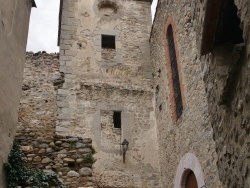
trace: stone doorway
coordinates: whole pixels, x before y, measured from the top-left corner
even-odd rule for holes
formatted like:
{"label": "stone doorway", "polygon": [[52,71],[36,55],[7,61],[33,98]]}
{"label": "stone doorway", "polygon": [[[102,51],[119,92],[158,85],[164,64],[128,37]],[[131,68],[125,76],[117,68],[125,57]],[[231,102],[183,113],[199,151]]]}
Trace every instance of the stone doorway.
{"label": "stone doorway", "polygon": [[185,188],[198,188],[197,180],[193,171],[190,171],[188,174],[186,181]]}
{"label": "stone doorway", "polygon": [[174,188],[198,188],[205,187],[204,176],[201,166],[198,160],[194,154],[190,153],[186,153],[182,158],[178,166],[175,178],[175,183]]}

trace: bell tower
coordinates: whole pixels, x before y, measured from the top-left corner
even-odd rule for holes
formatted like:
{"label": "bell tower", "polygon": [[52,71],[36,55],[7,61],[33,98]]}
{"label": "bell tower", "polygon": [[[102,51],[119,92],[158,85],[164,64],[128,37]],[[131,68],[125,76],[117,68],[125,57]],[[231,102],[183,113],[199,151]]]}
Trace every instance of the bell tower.
{"label": "bell tower", "polygon": [[[58,42],[60,49],[60,70],[64,75],[65,81],[63,85],[58,91],[57,103],[58,109],[56,132],[60,135],[71,135],[92,139],[94,147],[97,152],[94,156],[97,160],[94,166],[94,175],[104,186],[137,188],[142,187],[158,187],[159,178],[158,169],[157,133],[155,127],[154,110],[152,101],[153,96],[149,40],[152,21],[150,7],[153,0],[62,0],[60,8],[59,37]],[[121,144],[126,138],[129,143],[126,153],[126,160],[123,164]]]}

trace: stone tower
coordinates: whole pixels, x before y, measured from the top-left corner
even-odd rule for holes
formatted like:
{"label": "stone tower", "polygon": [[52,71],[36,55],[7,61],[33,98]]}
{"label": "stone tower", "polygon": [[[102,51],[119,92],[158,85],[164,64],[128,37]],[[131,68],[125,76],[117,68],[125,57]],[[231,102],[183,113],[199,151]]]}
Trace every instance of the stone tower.
{"label": "stone tower", "polygon": [[[96,152],[95,156],[97,160],[94,166],[94,174],[101,185],[116,187],[144,187],[159,187],[157,139],[153,101],[152,74],[150,70],[150,53],[149,40],[151,25],[151,15],[150,8],[152,0],[65,0],[61,2],[59,33],[60,57],[60,72],[64,73],[65,82],[58,92],[57,100],[58,112],[56,130],[57,134],[92,138]],[[124,165],[120,153],[121,142],[125,139],[129,140],[129,145]]]}

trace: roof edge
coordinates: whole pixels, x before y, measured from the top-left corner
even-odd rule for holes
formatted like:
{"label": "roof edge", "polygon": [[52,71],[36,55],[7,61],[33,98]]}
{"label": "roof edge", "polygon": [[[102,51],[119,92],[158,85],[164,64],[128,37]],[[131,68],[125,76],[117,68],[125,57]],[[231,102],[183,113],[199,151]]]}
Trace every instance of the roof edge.
{"label": "roof edge", "polygon": [[213,47],[217,31],[217,27],[219,20],[220,16],[220,12],[222,1],[223,0],[211,0],[207,2],[205,10],[205,14],[203,26],[203,29],[201,37],[200,52],[201,55],[205,55],[211,52]]}
{"label": "roof edge", "polygon": [[159,6],[159,0],[157,2],[157,4],[156,9],[153,21],[151,28],[149,40],[150,43],[151,39],[154,27],[157,14],[158,14],[160,4]]}
{"label": "roof edge", "polygon": [[64,0],[60,0],[59,11],[59,15],[58,20],[59,18],[58,27],[58,33],[57,46],[60,46],[60,41],[61,31],[61,27],[62,15],[63,1]]}
{"label": "roof edge", "polygon": [[32,6],[32,7],[36,7],[37,8],[35,1],[36,0],[31,0]]}

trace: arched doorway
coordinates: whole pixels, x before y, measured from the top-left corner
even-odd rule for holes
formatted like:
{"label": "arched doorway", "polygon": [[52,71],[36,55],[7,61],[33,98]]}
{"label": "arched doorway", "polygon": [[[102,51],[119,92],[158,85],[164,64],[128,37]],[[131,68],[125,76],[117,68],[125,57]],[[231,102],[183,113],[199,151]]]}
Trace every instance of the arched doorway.
{"label": "arched doorway", "polygon": [[185,188],[198,188],[197,180],[193,171],[190,170],[187,176],[185,184]]}
{"label": "arched doorway", "polygon": [[175,178],[175,183],[174,188],[198,188],[203,187],[205,186],[204,177],[201,166],[198,160],[195,156],[195,155],[191,153],[186,153],[182,158],[178,166]]}

